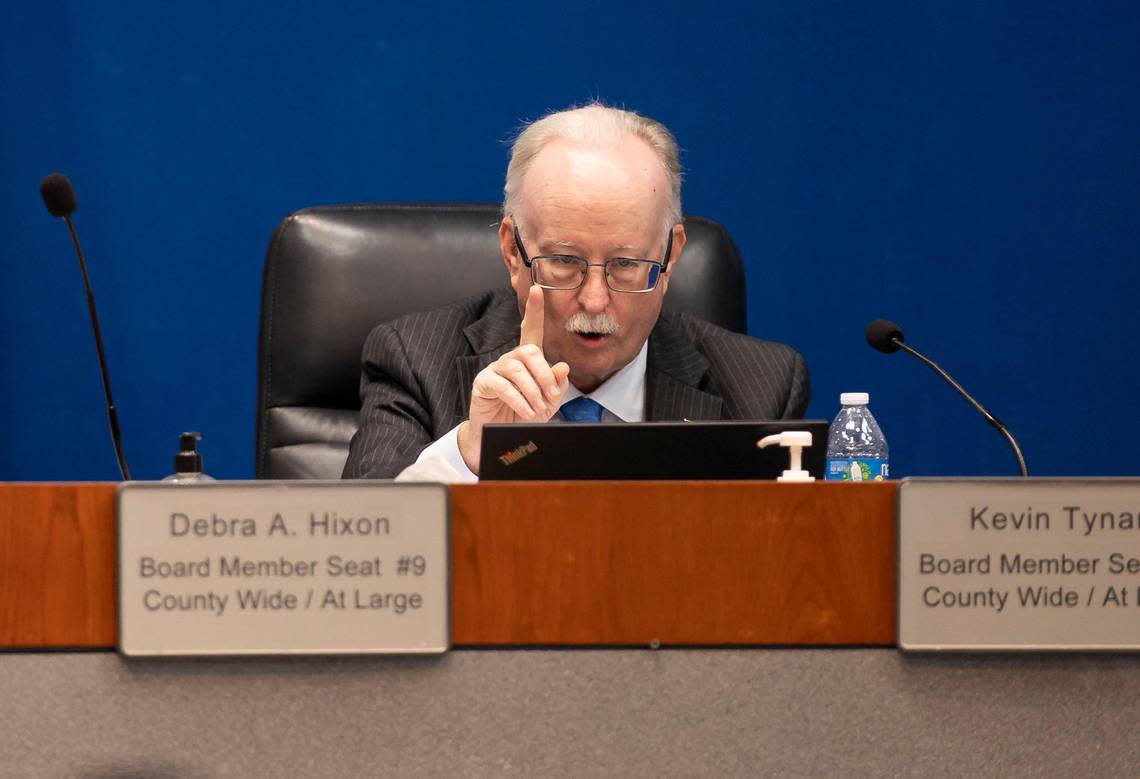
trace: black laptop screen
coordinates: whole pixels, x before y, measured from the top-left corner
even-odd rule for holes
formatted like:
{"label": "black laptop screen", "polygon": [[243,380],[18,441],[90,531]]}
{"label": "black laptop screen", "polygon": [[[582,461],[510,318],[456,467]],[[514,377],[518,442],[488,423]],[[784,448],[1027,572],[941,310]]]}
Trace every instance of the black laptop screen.
{"label": "black laptop screen", "polygon": [[657,422],[636,423],[488,425],[484,427],[480,467],[480,480],[773,480],[789,467],[789,451],[783,447],[757,448],[757,441],[769,435],[795,430],[812,432],[813,444],[803,450],[803,467],[819,480],[824,477],[828,422],[821,420],[773,420],[765,421]]}

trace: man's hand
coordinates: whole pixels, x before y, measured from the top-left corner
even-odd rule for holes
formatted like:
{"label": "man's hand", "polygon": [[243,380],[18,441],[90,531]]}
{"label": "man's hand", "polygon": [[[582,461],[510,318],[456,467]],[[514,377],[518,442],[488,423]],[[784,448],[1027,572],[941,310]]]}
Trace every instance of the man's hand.
{"label": "man's hand", "polygon": [[543,354],[544,308],[543,290],[536,285],[530,288],[523,318],[519,345],[482,370],[474,380],[468,419],[458,430],[458,446],[463,459],[472,472],[478,474],[483,425],[492,423],[545,422],[557,412],[568,386],[569,365],[562,361],[550,367]]}

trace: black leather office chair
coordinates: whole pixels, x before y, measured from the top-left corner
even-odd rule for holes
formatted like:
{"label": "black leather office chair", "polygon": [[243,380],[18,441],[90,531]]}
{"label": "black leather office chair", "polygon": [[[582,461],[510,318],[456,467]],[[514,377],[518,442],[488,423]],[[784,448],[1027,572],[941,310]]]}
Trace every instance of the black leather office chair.
{"label": "black leather office chair", "polygon": [[[356,429],[359,408],[360,350],[374,325],[407,313],[433,308],[508,283],[497,241],[498,205],[394,205],[354,204],[303,209],[289,216],[275,230],[267,251],[263,278],[259,346],[255,477],[275,479],[338,478],[346,461],[349,443]],[[684,310],[738,332],[745,332],[746,316],[743,272],[739,253],[723,226],[700,217],[685,217],[688,239],[681,266],[670,285],[664,308]]]}

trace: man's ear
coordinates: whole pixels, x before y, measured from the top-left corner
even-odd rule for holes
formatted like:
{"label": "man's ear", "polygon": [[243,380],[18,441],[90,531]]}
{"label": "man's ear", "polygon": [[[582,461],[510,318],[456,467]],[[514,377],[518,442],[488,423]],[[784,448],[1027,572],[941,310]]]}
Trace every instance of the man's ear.
{"label": "man's ear", "polygon": [[505,215],[499,225],[498,235],[501,255],[510,277],[511,285],[517,288],[519,279],[527,272],[517,248],[514,236],[515,227],[511,217]]}
{"label": "man's ear", "polygon": [[663,287],[662,295],[667,292],[668,284],[680,261],[682,250],[685,245],[687,238],[683,224],[678,224],[673,226],[673,240],[671,254],[668,260],[668,265],[666,270],[662,275],[660,283]]}

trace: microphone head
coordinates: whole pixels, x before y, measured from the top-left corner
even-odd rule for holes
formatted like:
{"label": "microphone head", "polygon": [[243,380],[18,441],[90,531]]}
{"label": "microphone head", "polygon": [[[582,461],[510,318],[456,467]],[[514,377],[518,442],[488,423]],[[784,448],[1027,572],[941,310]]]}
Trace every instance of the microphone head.
{"label": "microphone head", "polygon": [[881,319],[870,322],[866,329],[866,339],[869,345],[882,353],[896,353],[900,348],[895,340],[901,342],[905,340],[902,331],[895,323]]}
{"label": "microphone head", "polygon": [[56,217],[67,217],[75,210],[77,205],[75,192],[69,179],[63,173],[55,172],[43,178],[40,184],[40,192],[46,207],[50,214]]}

